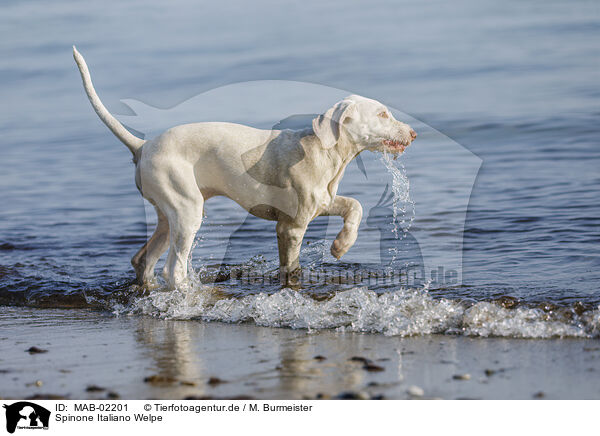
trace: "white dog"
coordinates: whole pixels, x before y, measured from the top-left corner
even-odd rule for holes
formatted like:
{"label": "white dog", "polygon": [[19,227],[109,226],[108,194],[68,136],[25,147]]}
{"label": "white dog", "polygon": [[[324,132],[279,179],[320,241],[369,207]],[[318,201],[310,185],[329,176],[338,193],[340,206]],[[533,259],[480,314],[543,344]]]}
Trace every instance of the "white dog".
{"label": "white dog", "polygon": [[261,130],[238,124],[215,122],[189,124],[173,127],[154,139],[145,141],[134,136],[107,111],[94,90],[87,65],[78,51],[73,46],[73,54],[80,71],[86,93],[96,113],[107,126],[131,151],[136,168],[135,182],[143,197],[155,206],[159,222],[153,235],[132,259],[138,282],[143,283],[152,281],[155,264],[168,247],[169,251],[163,274],[170,287],[175,287],[187,277],[187,261],[193,241],[202,221],[204,202],[215,195],[225,196],[235,201],[252,214],[263,219],[278,221],[276,227],[281,271],[286,279],[299,268],[299,252],[307,226],[317,216],[329,215],[342,216],[344,225],[331,246],[331,253],[338,259],[348,251],[355,242],[362,215],[362,207],[356,199],[336,195],[345,168],[362,150],[385,151],[396,154],[402,153],[417,135],[410,126],[394,119],[389,110],[379,102],[355,95],[349,96],[312,121],[312,128],[298,131],[284,130]]}

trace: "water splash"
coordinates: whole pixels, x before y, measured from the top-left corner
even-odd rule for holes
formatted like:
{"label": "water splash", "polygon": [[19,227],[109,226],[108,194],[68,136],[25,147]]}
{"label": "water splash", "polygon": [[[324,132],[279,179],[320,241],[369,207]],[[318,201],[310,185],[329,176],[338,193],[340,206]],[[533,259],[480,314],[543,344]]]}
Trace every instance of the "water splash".
{"label": "water splash", "polygon": [[[404,164],[389,153],[385,152],[381,154],[380,159],[392,177],[393,211],[393,232],[396,239],[399,240],[405,238],[409,231],[415,218],[415,204],[410,195],[410,182],[407,176]],[[396,245],[392,250],[393,260],[398,255]]]}
{"label": "water splash", "polygon": [[273,293],[259,293],[238,298],[228,295],[217,287],[202,285],[193,285],[172,291],[155,289],[143,296],[135,298],[129,306],[115,305],[112,310],[117,314],[140,314],[172,319],[191,319],[232,323],[250,322],[262,326],[301,329],[335,329],[340,332],[361,332],[378,333],[390,336],[407,336],[433,334],[459,334],[468,336],[534,338],[571,337],[598,337],[600,333],[600,307],[579,314],[569,308],[551,315],[538,308],[518,307],[509,310],[494,302],[480,302],[472,303],[456,300],[431,298],[426,289],[402,289],[379,294],[363,286],[337,292],[327,299],[316,299],[305,293],[287,288]]}

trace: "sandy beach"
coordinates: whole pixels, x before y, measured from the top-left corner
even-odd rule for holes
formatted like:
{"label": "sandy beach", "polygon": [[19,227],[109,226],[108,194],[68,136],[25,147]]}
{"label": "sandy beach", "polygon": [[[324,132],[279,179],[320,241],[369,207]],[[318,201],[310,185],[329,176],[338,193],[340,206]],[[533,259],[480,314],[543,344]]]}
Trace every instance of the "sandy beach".
{"label": "sandy beach", "polygon": [[0,315],[0,397],[6,399],[39,398],[98,399],[110,398],[133,399],[233,398],[280,399],[353,398],[410,399],[430,398],[451,399],[600,399],[600,343],[595,339],[534,339],[476,338],[446,335],[435,335],[400,338],[376,334],[342,333],[331,330],[310,331],[213,322],[163,320],[144,316],[119,316],[97,311],[1,307]]}
{"label": "sandy beach", "polygon": [[[456,2],[242,2],[88,2],[56,0],[47,8],[41,2],[13,1],[0,5],[2,106],[0,120],[0,399],[292,399],[600,399],[600,143],[598,61],[600,8],[592,1],[542,2],[460,0]],[[168,250],[182,267],[187,257],[190,281],[173,288],[160,279],[169,254],[163,253],[155,268],[156,281],[145,271],[146,285],[137,286],[131,262],[150,238],[159,217],[140,194],[154,190],[194,198],[194,226],[183,224],[192,215],[170,213]],[[136,177],[136,166],[153,154],[153,139],[177,125],[205,122],[233,123],[265,130],[265,144],[237,132],[254,131],[221,123],[225,135],[173,136],[172,148],[148,167],[169,167],[169,176]],[[303,217],[294,234],[312,217],[300,246],[301,281],[297,286],[281,288],[277,223],[254,216],[250,211],[285,222],[294,210]],[[73,56],[73,45],[84,55],[98,95],[109,113],[144,144],[135,157],[94,113]],[[364,114],[357,106],[329,127],[335,140],[315,159],[319,126],[351,94],[382,103]],[[332,424],[363,422],[376,435],[392,428],[410,432],[398,414],[368,420],[342,409],[346,416],[326,415]],[[579,403],[572,411],[534,415],[519,404],[529,422],[547,424],[564,434],[576,428],[555,426],[558,417],[575,426],[585,422]],[[400,131],[381,128],[393,118],[411,127],[418,136],[395,161],[384,146],[397,146]],[[484,404],[497,418],[476,429],[498,430],[498,421],[524,431],[511,414]],[[340,260],[331,254],[331,246],[345,227],[356,240]],[[199,227],[189,256],[183,254],[176,229]],[[425,406],[417,431],[448,423]],[[451,411],[462,435],[476,411]],[[289,149],[289,129],[316,136]],[[151,242],[152,262],[167,245],[161,232],[163,244]],[[199,198],[191,177],[206,198],[200,226]],[[313,206],[273,211],[306,200]],[[288,420],[277,431],[301,430]],[[343,212],[335,204],[352,204],[353,213]]]}

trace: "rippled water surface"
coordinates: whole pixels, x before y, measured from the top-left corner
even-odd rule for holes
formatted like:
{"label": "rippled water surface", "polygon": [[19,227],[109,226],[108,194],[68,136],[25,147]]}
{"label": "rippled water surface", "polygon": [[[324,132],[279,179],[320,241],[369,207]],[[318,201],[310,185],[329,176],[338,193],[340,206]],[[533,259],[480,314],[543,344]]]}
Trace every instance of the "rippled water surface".
{"label": "rippled water surface", "polygon": [[[398,335],[445,333],[518,337],[597,336],[600,329],[600,170],[600,45],[599,7],[595,2],[428,2],[370,2],[364,5],[335,1],[284,7],[274,2],[197,5],[189,0],[150,7],[143,2],[88,4],[60,0],[49,7],[37,1],[8,2],[0,6],[0,86],[3,104],[0,108],[0,304],[63,307],[97,306],[115,312],[304,328],[335,328]],[[328,254],[341,220],[319,218],[311,225],[301,257],[307,272],[325,271],[337,280],[313,279],[299,289],[282,289],[273,279],[278,261],[273,223],[254,219],[229,200],[215,198],[206,204],[206,217],[191,260],[194,270],[190,287],[172,292],[134,288],[130,259],[145,240],[154,221],[135,188],[130,154],[97,119],[84,95],[70,52],[73,43],[85,54],[99,94],[110,110],[132,120],[133,112],[118,101],[127,97],[157,109],[146,134],[161,122],[201,120],[214,114],[267,128],[299,112],[261,119],[252,101],[236,97],[244,82],[257,81],[254,89],[289,102],[292,94],[303,115],[326,109],[308,93],[324,89],[364,95],[384,102],[419,132],[419,138],[397,162],[396,180],[378,156],[365,153],[360,163],[350,165],[338,192],[359,198],[365,210],[357,245],[338,263]],[[372,279],[396,269],[395,257],[422,272],[422,279],[409,283]],[[219,108],[201,104],[212,95],[221,96]],[[240,272],[263,278],[257,281],[240,280]],[[191,110],[176,111],[186,101],[196,101]]]}

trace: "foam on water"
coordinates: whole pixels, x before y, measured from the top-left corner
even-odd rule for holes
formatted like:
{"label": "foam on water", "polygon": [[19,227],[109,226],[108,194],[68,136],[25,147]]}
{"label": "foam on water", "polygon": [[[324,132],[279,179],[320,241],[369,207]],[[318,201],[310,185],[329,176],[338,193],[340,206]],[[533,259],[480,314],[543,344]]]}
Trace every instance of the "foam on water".
{"label": "foam on water", "polygon": [[172,319],[214,321],[233,323],[249,322],[262,326],[302,329],[335,329],[342,331],[379,333],[390,336],[405,336],[431,334],[456,334],[487,337],[491,336],[529,338],[570,337],[596,337],[600,335],[600,307],[578,315],[575,311],[566,309],[561,313],[549,313],[537,308],[518,307],[512,310],[492,302],[467,303],[455,300],[432,298],[425,289],[403,289],[379,294],[364,287],[358,287],[336,293],[326,300],[316,299],[305,293],[287,288],[271,294],[259,293],[238,298],[227,295],[218,288],[205,285],[191,285],[186,288],[169,291],[158,289],[150,291],[148,295],[134,299],[132,305],[113,307],[115,314],[140,314]]}

